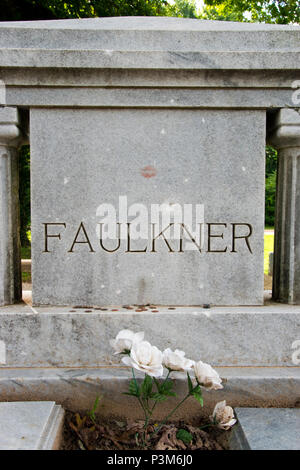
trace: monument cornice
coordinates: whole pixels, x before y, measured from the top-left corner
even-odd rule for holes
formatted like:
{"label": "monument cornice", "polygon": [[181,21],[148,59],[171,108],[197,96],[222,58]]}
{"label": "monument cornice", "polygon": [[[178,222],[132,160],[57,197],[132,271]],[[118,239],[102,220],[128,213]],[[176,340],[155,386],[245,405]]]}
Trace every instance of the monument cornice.
{"label": "monument cornice", "polygon": [[68,20],[0,23],[0,79],[6,88],[6,105],[24,107],[83,107],[220,108],[259,109],[293,107],[293,84],[300,79],[300,25],[273,25],[195,20],[178,18],[139,17],[103,18]]}
{"label": "monument cornice", "polygon": [[5,105],[22,107],[26,107],[95,108],[177,108],[184,109],[193,108],[197,109],[206,108],[221,109],[226,108],[231,109],[267,109],[289,107],[294,107],[292,81],[290,87],[266,88],[257,86],[253,87],[219,87],[213,86],[201,87],[173,86],[169,87],[155,86],[134,86],[129,87],[123,86],[79,86],[47,85],[43,86],[13,85],[6,84],[6,100]]}
{"label": "monument cornice", "polygon": [[193,19],[150,17],[125,17],[121,18],[100,18],[69,20],[17,22],[0,22],[0,67],[69,68],[107,69],[220,70],[295,70],[300,68],[300,25],[275,25],[197,20]]}
{"label": "monument cornice", "polygon": [[143,50],[130,51],[114,50],[96,50],[84,49],[78,50],[38,49],[21,48],[0,48],[0,66],[19,68],[27,67],[42,68],[47,67],[56,68],[118,69],[144,69],[173,70],[179,69],[194,70],[293,70],[300,68],[300,54],[300,50],[248,51],[224,51],[220,50],[188,51],[173,50],[167,51]]}

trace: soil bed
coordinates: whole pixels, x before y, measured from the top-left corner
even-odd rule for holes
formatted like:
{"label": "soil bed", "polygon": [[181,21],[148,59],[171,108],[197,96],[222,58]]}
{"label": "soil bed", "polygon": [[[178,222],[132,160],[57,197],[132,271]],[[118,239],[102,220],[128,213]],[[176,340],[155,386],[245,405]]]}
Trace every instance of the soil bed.
{"label": "soil bed", "polygon": [[[206,420],[200,420],[195,424],[187,424],[182,421],[174,423],[166,423],[157,433],[153,434],[155,430],[155,424],[149,424],[146,435],[146,446],[143,446],[144,434],[143,421],[120,421],[112,419],[103,420],[98,416],[94,422],[88,417],[67,411],[64,427],[63,442],[61,448],[63,450],[141,450],[145,449],[152,450],[223,450],[228,449],[228,442],[229,432],[223,431],[215,427],[210,426],[200,430],[200,428],[210,423]],[[184,430],[192,436],[191,442],[183,442],[178,436],[178,430]]]}

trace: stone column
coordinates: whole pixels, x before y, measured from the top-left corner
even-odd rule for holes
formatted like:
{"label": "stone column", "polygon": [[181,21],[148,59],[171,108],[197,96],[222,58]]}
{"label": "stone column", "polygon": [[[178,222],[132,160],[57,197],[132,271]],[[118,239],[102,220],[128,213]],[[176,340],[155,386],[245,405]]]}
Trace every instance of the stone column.
{"label": "stone column", "polygon": [[19,178],[17,148],[21,141],[21,134],[18,125],[19,124],[18,111],[16,108],[6,107],[0,107],[0,305],[5,305],[13,303],[21,299],[22,295],[21,272],[20,249],[20,240],[19,231],[20,227],[19,204]]}
{"label": "stone column", "polygon": [[276,201],[275,232],[274,260],[273,273],[273,300],[291,304],[300,304],[300,110],[292,109],[281,109],[278,113],[275,120],[275,125],[272,131],[269,141],[274,147],[278,149],[278,167]]}

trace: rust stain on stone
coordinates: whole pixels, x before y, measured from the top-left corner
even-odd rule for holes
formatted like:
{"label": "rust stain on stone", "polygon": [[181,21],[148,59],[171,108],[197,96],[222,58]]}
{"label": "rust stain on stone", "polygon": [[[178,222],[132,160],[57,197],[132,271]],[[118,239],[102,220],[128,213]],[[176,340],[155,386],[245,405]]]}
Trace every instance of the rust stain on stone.
{"label": "rust stain on stone", "polygon": [[150,166],[145,166],[141,171],[142,176],[146,178],[151,178],[156,176],[157,172],[157,171],[154,167],[149,165]]}

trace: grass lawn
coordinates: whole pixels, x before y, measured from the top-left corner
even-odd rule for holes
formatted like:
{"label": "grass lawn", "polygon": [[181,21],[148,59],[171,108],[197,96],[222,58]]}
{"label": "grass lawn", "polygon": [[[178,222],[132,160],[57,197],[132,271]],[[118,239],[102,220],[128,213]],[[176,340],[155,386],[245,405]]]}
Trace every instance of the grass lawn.
{"label": "grass lawn", "polygon": [[21,246],[21,259],[31,259],[31,231],[29,230],[26,232],[28,240],[28,245],[24,246]]}
{"label": "grass lawn", "polygon": [[23,247],[22,245],[21,250],[21,259],[31,259],[31,246],[27,246]]}
{"label": "grass lawn", "polygon": [[269,262],[269,253],[274,251],[274,234],[265,234],[264,237],[264,273],[267,274],[268,274]]}
{"label": "grass lawn", "polygon": [[22,272],[22,282],[31,283],[31,273],[29,272]]}

